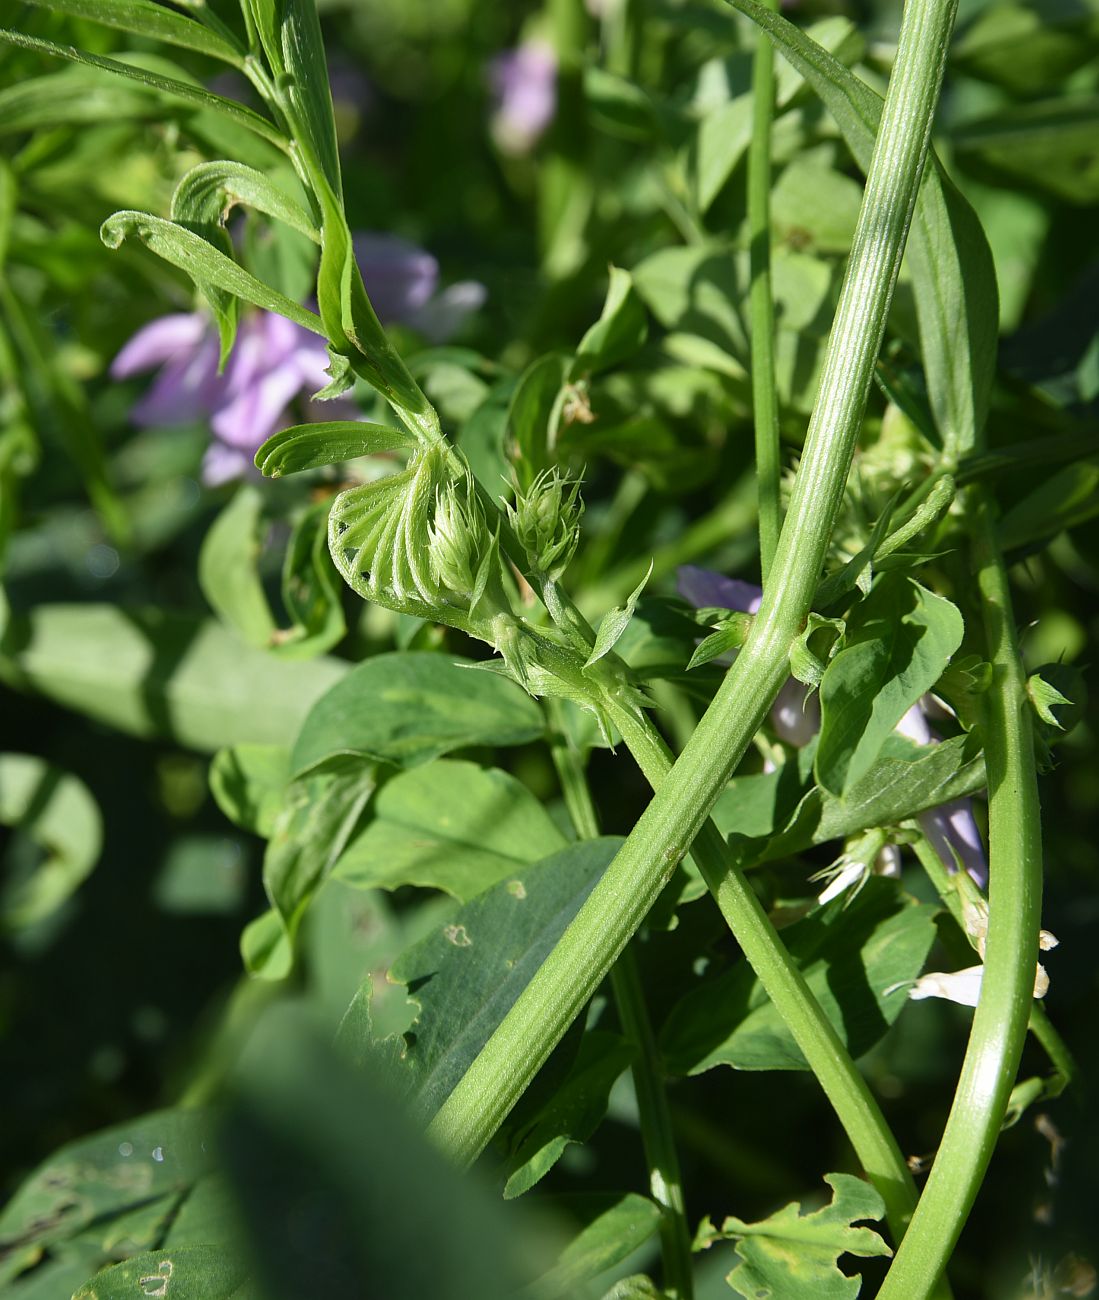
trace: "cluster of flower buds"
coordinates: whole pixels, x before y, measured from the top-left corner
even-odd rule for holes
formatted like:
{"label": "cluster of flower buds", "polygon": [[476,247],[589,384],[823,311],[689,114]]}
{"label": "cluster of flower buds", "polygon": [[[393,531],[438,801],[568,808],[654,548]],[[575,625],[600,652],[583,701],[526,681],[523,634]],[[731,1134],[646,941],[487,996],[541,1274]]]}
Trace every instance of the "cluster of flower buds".
{"label": "cluster of flower buds", "polygon": [[580,521],[584,507],[580,494],[580,479],[568,479],[555,467],[539,474],[525,493],[516,491],[515,504],[506,506],[511,525],[533,571],[543,577],[556,581],[567,568],[575,552],[580,537]]}

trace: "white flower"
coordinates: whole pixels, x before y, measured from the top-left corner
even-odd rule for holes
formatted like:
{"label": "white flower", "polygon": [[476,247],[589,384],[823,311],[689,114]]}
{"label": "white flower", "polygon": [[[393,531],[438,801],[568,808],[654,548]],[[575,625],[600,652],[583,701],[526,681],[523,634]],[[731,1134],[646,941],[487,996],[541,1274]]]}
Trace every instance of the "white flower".
{"label": "white flower", "polygon": [[[976,1007],[980,993],[984,966],[980,964],[952,973],[933,972],[920,976],[909,990],[909,999],[920,1000],[932,997],[941,997],[965,1006]],[[1033,992],[1034,998],[1042,999],[1049,989],[1049,977],[1043,966],[1037,964]]]}

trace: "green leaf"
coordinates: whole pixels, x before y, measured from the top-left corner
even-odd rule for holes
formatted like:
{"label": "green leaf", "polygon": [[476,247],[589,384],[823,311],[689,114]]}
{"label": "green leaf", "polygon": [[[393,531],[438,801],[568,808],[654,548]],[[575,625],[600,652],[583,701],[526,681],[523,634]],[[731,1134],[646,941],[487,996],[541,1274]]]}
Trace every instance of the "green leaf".
{"label": "green leaf", "polygon": [[[847,838],[876,827],[895,825],[924,811],[977,792],[987,784],[983,758],[971,756],[972,744],[968,737],[958,736],[936,745],[920,748],[894,735],[866,776],[852,785],[841,799],[816,786],[799,799],[782,786],[787,772],[740,778],[731,782],[715,807],[716,824],[730,837],[743,864],[782,860],[813,846]],[[747,789],[758,782],[759,790]]]}
{"label": "green leaf", "polygon": [[[928,392],[939,430],[949,451],[965,451],[973,446],[984,426],[996,358],[999,320],[995,272],[989,247],[976,215],[932,154],[924,174],[908,243],[908,260],[912,273]],[[868,168],[884,101],[823,48],[782,17],[751,0],[727,0],[762,28],[828,107],[859,167]]]}
{"label": "green leaf", "polygon": [[[259,964],[251,966],[252,973],[267,979],[280,979],[289,974],[293,946],[300,922],[314,894],[332,871],[356,827],[376,786],[376,772],[372,766],[350,758],[323,775],[301,777],[289,783],[264,856],[263,873],[264,887],[282,925],[283,937],[275,942]],[[255,951],[246,945],[246,958]]]}
{"label": "green leaf", "polygon": [[620,1280],[603,1295],[602,1300],[669,1300],[668,1294],[659,1289],[646,1274],[635,1274]]}
{"label": "green leaf", "polygon": [[[367,295],[341,205],[323,175],[314,178],[314,186],[322,212],[322,251],[317,282],[318,308],[333,351],[341,356],[349,369],[379,391],[402,416],[425,447],[439,443],[438,418],[381,325]],[[334,396],[348,386],[334,368],[335,383],[325,396]]]}
{"label": "green leaf", "polygon": [[1075,708],[1074,703],[1038,671],[1028,677],[1026,685],[1027,693],[1032,705],[1039,717],[1047,726],[1060,730],[1066,729],[1053,710],[1062,706],[1071,712]]}
{"label": "green leaf", "polygon": [[[686,162],[701,216],[709,210],[747,150],[751,135],[752,93],[746,90],[707,111],[698,124],[697,133],[689,147]],[[848,63],[860,56],[864,42],[849,19],[837,15],[822,19],[810,25],[806,31],[809,37]],[[803,84],[801,78],[788,67],[781,65],[776,70],[775,108],[778,113],[788,106]]]}
{"label": "green leaf", "polygon": [[634,288],[630,273],[611,265],[609,287],[600,319],[583,335],[569,373],[573,381],[585,375],[614,366],[634,355],[646,342],[648,331],[648,322],[644,307]]}
{"label": "green leaf", "polygon": [[648,569],[644,577],[631,594],[624,606],[616,607],[606,613],[601,621],[597,632],[595,644],[585,666],[590,667],[610,652],[625,631],[632,617],[638,600],[652,573],[653,564],[651,560]]}
{"label": "green leaf", "polygon": [[515,684],[495,674],[471,672],[465,659],[428,652],[397,652],[375,656],[354,668],[340,684],[316,703],[305,723],[292,753],[292,771],[301,773],[339,755],[354,755],[407,767],[430,761],[454,749],[480,745],[521,745],[540,738],[545,726],[539,706]]}
{"label": "green leaf", "polygon": [[137,35],[145,36],[216,58],[240,68],[244,64],[245,52],[234,42],[203,24],[151,0],[24,0],[29,4],[93,21]]}
{"label": "green leaf", "polygon": [[633,283],[651,312],[665,328],[704,339],[721,350],[721,355],[735,364],[735,373],[744,374],[749,352],[743,310],[747,289],[747,266],[745,260],[735,258],[728,249],[699,246],[666,248],[650,255],[633,269]]}
{"label": "green leaf", "polygon": [[862,198],[862,187],[850,177],[823,164],[818,158],[806,157],[793,159],[781,172],[771,194],[771,218],[776,240],[792,247],[845,256],[851,247]]}
{"label": "green leaf", "polygon": [[212,1157],[207,1151],[208,1117],[201,1111],[164,1110],[118,1125],[62,1146],[24,1181],[0,1214],[0,1241],[4,1246],[39,1247],[67,1240],[93,1223],[100,1226],[158,1198],[185,1190],[210,1168]]}
{"label": "green leaf", "polygon": [[322,500],[306,511],[295,523],[285,557],[282,576],[282,597],[285,608],[292,621],[292,628],[278,631],[272,651],[282,657],[296,659],[313,658],[338,644],[346,634],[342,597],[344,589],[330,555],[327,528],[329,504]]}
{"label": "green leaf", "polygon": [[255,278],[230,258],[216,249],[199,235],[170,221],[137,211],[119,211],[103,222],[100,232],[103,243],[116,250],[126,238],[134,234],[153,252],[186,273],[200,289],[211,284],[251,304],[276,313],[317,334],[325,335],[324,325],[314,313],[300,306]]}
{"label": "green leaf", "polygon": [[20,830],[42,848],[42,857],[29,871],[4,882],[0,894],[0,926],[6,929],[17,929],[37,922],[60,906],[92,872],[102,847],[102,823],[97,804],[83,782],[42,759],[28,755],[0,753],[0,823]]}
{"label": "green leaf", "polygon": [[694,651],[686,667],[690,670],[702,666],[731,651],[739,648],[743,645],[751,625],[751,615],[739,614],[722,621],[724,625],[703,639]]}
{"label": "green leaf", "polygon": [[[397,1078],[416,1114],[425,1121],[438,1109],[573,918],[621,844],[621,840],[605,838],[573,844],[482,893],[460,908],[448,923],[401,955],[391,968],[390,978],[409,986],[420,1013],[402,1045]],[[346,1017],[344,1037],[354,1033],[360,1020]]]}
{"label": "green leaf", "polygon": [[248,644],[264,650],[271,645],[277,629],[257,567],[262,541],[261,525],[264,499],[255,486],[244,484],[238,488],[231,500],[215,519],[203,541],[198,560],[198,579],[204,595],[214,612]]}
{"label": "green leaf", "polygon": [[322,657],[305,664],[288,665],[270,654],[250,648],[216,622],[150,610],[120,608],[90,603],[77,605],[41,605],[28,616],[13,616],[0,643],[0,679],[17,688],[34,690],[56,702],[132,735],[169,738],[184,747],[209,752],[237,743],[290,744],[315,701],[347,673],[347,664]]}
{"label": "green leaf", "polygon": [[307,170],[318,169],[335,196],[341,191],[338,147],[326,59],[315,0],[245,0],[250,10],[271,69],[282,108],[294,125],[294,134],[303,151]]}
{"label": "green leaf", "polygon": [[1008,89],[1016,99],[1030,98],[1046,90],[1058,90],[1071,73],[1094,58],[1099,42],[1099,17],[1093,4],[1081,4],[1074,0],[999,0],[973,12],[968,22],[960,23],[951,48],[951,64],[972,76]]}
{"label": "green leaf", "polygon": [[129,1300],[136,1295],[151,1296],[171,1296],[171,1300],[245,1300],[256,1295],[247,1282],[245,1270],[239,1258],[224,1246],[197,1245],[167,1249],[138,1255],[98,1274],[73,1294],[73,1300]]}
{"label": "green leaf", "polygon": [[255,464],[266,477],[275,478],[319,467],[338,464],[365,456],[415,446],[415,441],[408,431],[397,427],[351,421],[332,421],[293,426],[276,433],[260,446],[255,456]]}
{"label": "green leaf", "polygon": [[583,72],[583,89],[594,125],[608,134],[621,139],[642,142],[657,140],[661,134],[659,116],[656,106],[646,91],[635,83],[590,63],[586,63]]}
{"label": "green leaf", "polygon": [[209,774],[210,788],[218,807],[235,826],[267,839],[273,834],[277,817],[283,806],[290,777],[288,748],[277,745],[239,744],[220,750],[212,759]]}
{"label": "green leaf", "polygon": [[826,668],[820,683],[821,727],[815,768],[819,784],[834,794],[842,795],[870,770],[883,745],[909,708],[934,686],[960,644],[965,626],[955,605],[900,574],[887,574],[880,578],[869,595],[849,613],[842,645]]}
{"label": "green leaf", "polygon": [[521,491],[527,491],[537,476],[554,462],[553,447],[555,435],[554,417],[570,366],[569,360],[560,354],[550,354],[533,361],[522,374],[514,390],[508,407],[506,439]]}
{"label": "green leaf", "polygon": [[44,128],[101,122],[114,123],[147,119],[161,119],[164,115],[164,100],[146,88],[117,82],[81,67],[75,67],[37,77],[27,78],[0,91],[0,134],[7,135]]}
{"label": "green leaf", "polygon": [[852,1226],[862,1220],[883,1218],[885,1202],[870,1184],[849,1174],[828,1174],[824,1179],[834,1191],[831,1204],[804,1216],[799,1202],[790,1203],[763,1221],[748,1224],[730,1215],[717,1231],[706,1219],[696,1241],[696,1249],[703,1249],[720,1240],[735,1240],[740,1263],[726,1279],[734,1291],[749,1300],[768,1295],[786,1300],[849,1300],[859,1294],[861,1279],[846,1276],[838,1269],[838,1257],[845,1253],[868,1257],[892,1255],[890,1249],[874,1229]]}
{"label": "green leaf", "polygon": [[212,161],[199,164],[184,175],[173,194],[171,214],[173,220],[184,222],[193,221],[224,227],[234,207],[241,205],[249,207],[285,224],[319,245],[320,235],[310,215],[298,200],[287,194],[265,174],[253,168],[229,161]]}
{"label": "green leaf", "polygon": [[635,1058],[635,1048],[619,1036],[598,1031],[588,1031],[581,1041],[579,1054],[565,1079],[555,1088],[551,1097],[513,1133],[513,1148],[506,1163],[505,1199],[514,1199],[529,1191],[557,1162],[569,1144],[587,1142],[606,1114],[610,1089]]}
{"label": "green leaf", "polygon": [[517,779],[498,769],[484,769],[473,763],[438,759],[393,777],[379,790],[369,825],[349,844],[336,865],[333,873],[354,887],[394,889],[404,884],[443,890],[462,902],[563,847],[566,841],[538,800]]}
{"label": "green leaf", "polygon": [[546,1242],[536,1228],[528,1228],[514,1206],[509,1214],[477,1181],[455,1169],[367,1073],[352,1069],[333,1052],[327,1035],[316,1031],[304,1012],[281,1006],[255,1029],[234,1078],[221,1131],[222,1160],[247,1237],[247,1250],[263,1300],[324,1300],[337,1296],[368,1296],[386,1300],[505,1300],[546,1265]]}
{"label": "green leaf", "polygon": [[234,1208],[225,1180],[221,1175],[214,1173],[199,1178],[185,1197],[178,1211],[173,1217],[161,1246],[165,1249],[199,1245],[223,1245],[235,1241],[238,1236],[238,1226],[235,1221]]}
{"label": "green leaf", "polygon": [[1093,461],[1082,461],[1066,466],[1042,481],[1007,510],[999,522],[997,530],[1001,545],[1006,550],[1034,547],[1051,539],[1066,529],[1075,527],[1099,513],[1099,464]]}
{"label": "green leaf", "polygon": [[1015,104],[992,117],[963,125],[954,134],[951,141],[970,165],[990,167],[1022,181],[1027,187],[1036,186],[1071,204],[1091,206],[1099,199],[1099,163],[1094,146],[1099,120],[1099,95],[1068,98],[1060,94],[1041,102]]}
{"label": "green leaf", "polygon": [[62,46],[14,31],[0,28],[0,41],[105,71],[134,81],[173,98],[215,111],[243,126],[282,149],[287,148],[285,139],[273,124],[248,108],[184,81],[154,73],[141,67],[86,52],[71,46]]}
{"label": "green leaf", "polygon": [[[302,206],[281,192],[264,174],[252,168],[229,162],[212,162],[199,165],[186,174],[178,184],[172,198],[170,216],[173,222],[199,236],[233,261],[233,247],[225,226],[234,206],[243,203],[280,220],[318,242],[320,237]],[[215,314],[221,339],[221,364],[225,364],[231,350],[236,328],[238,300],[233,292],[222,288],[215,281],[205,281],[199,285]]]}
{"label": "green leaf", "polygon": [[[902,986],[918,977],[935,936],[934,907],[916,903],[901,893],[895,881],[874,877],[846,907],[839,899],[782,931],[785,944],[821,1007],[854,1058],[863,1055],[884,1035],[908,1002]],[[787,1027],[745,960],[741,959],[732,968],[701,982],[676,1004],[665,1025],[660,1039],[668,1070],[677,1074],[697,1074],[719,1065],[755,1070],[809,1068]]]}
{"label": "green leaf", "polygon": [[[580,1220],[581,1228],[561,1254],[555,1267],[538,1281],[538,1295],[572,1300],[583,1283],[622,1262],[659,1231],[661,1216],[659,1209],[650,1199],[635,1193],[589,1193],[571,1196],[551,1198],[549,1207],[560,1207],[572,1217]],[[647,1293],[637,1292],[638,1300]],[[659,1295],[651,1290],[648,1295]]]}

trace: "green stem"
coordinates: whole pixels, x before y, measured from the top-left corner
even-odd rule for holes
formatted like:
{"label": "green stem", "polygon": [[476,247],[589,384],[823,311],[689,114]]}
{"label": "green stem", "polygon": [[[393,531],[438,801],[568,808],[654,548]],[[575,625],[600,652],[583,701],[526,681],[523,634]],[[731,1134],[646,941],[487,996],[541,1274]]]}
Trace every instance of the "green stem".
{"label": "green stem", "polygon": [[[1032,1001],[1028,1028],[1045,1052],[1060,1083],[1058,1091],[1069,1085],[1076,1075],[1076,1063],[1062,1037],[1050,1021],[1041,1002]],[[966,933],[960,894],[934,848],[921,834],[915,844],[915,851],[925,871],[962,933]],[[911,823],[912,828],[918,831],[918,823]]]}
{"label": "green stem", "polygon": [[649,1169],[651,1194],[662,1210],[661,1240],[664,1271],[663,1292],[674,1300],[691,1300],[693,1293],[691,1238],[688,1224],[683,1186],[665,1085],[662,1062],[644,998],[644,992],[632,946],[626,946],[610,973],[618,1013],[626,1036],[639,1051],[632,1072],[644,1148]]}
{"label": "green stem", "polygon": [[[622,1028],[638,1052],[632,1068],[642,1139],[649,1171],[651,1193],[662,1211],[661,1234],[665,1292],[675,1300],[693,1300],[691,1244],[680,1168],[664,1081],[663,1066],[645,1001],[640,975],[631,945],[626,947],[609,974]],[[580,838],[596,838],[601,832],[580,756],[566,739],[561,701],[546,701],[552,729],[551,750],[568,810]]]}
{"label": "green stem", "polygon": [[[899,1241],[915,1204],[915,1189],[906,1162],[867,1085],[831,1022],[825,1017],[799,968],[794,964],[743,871],[736,864],[714,823],[706,821],[694,842],[691,853],[728,924],[767,993],[778,1009],[840,1120],[866,1172],[884,1199],[891,1228]],[[619,708],[610,714],[647,779],[658,792],[673,770],[672,755],[647,718]]]}
{"label": "green stem", "polygon": [[881,1300],[918,1300],[927,1295],[946,1263],[965,1222],[993,1152],[1021,1055],[1031,1010],[1040,921],[1042,874],[1039,804],[1030,711],[1017,643],[1006,569],[997,546],[990,506],[984,498],[978,501],[975,544],[978,580],[988,652],[995,676],[988,695],[984,745],[989,786],[990,854],[989,921],[981,993],[950,1115],[921,1200],[880,1293]]}
{"label": "green stem", "polygon": [[[810,608],[848,475],[917,193],[955,10],[954,0],[909,0],[821,382],[821,387],[764,600],[745,645],[680,757],[581,910],[432,1121],[430,1133],[460,1161],[469,1161],[481,1149],[601,981],[704,826],[714,802],[750,743],[788,674],[788,655]],[[912,1196],[910,1175],[875,1105],[843,1051],[832,1057],[837,1041],[742,875],[725,867],[725,845],[715,828],[703,833],[700,851],[725,913],[735,918],[737,938],[762,969],[761,978],[838,1107],[864,1164],[885,1199],[894,1235],[902,1236]]]}
{"label": "green stem", "polygon": [[[774,107],[774,52],[770,40],[761,30],[757,35],[753,75],[753,126],[747,162],[747,190],[750,260],[751,372],[759,511],[760,559],[764,586],[767,581],[781,528],[780,476],[780,441],[774,367],[774,314],[771,279],[770,241],[771,130]],[[768,8],[778,8],[774,0],[762,0]]]}

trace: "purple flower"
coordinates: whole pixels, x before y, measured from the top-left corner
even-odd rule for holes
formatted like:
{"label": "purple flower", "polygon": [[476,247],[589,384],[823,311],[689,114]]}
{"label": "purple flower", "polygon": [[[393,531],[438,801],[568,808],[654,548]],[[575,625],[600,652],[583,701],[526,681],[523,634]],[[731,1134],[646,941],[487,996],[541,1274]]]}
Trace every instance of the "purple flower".
{"label": "purple flower", "polygon": [[455,334],[468,317],[482,306],[486,297],[485,286],[475,281],[460,281],[437,293],[440,266],[434,256],[408,241],[393,235],[365,232],[354,237],[354,248],[367,291],[382,324],[402,324],[414,329],[433,343],[442,343]]}
{"label": "purple flower", "polygon": [[[971,800],[963,797],[918,814],[917,819],[925,836],[949,871],[957,871],[959,863],[982,889],[988,882],[988,864],[980,834],[973,813]],[[714,606],[752,614],[758,611],[763,591],[757,585],[692,566],[683,566],[678,570],[677,583],[680,594],[691,604],[699,608]],[[780,740],[801,748],[818,732],[820,723],[819,705],[800,682],[790,679],[781,689],[772,708],[771,721]],[[918,702],[908,710],[896,727],[896,731],[919,745],[938,743]]]}
{"label": "purple flower", "polygon": [[489,75],[494,104],[491,126],[493,138],[502,152],[515,156],[526,154],[531,150],[552,121],[556,110],[556,89],[557,59],[552,47],[542,41],[533,40],[498,55],[490,64]]}
{"label": "purple flower", "polygon": [[251,471],[255,450],[282,425],[288,404],[302,391],[314,392],[326,384],[329,360],[324,341],[295,323],[269,312],[253,312],[243,317],[231,355],[223,373],[218,373],[218,338],[211,321],[202,313],[180,314],[159,318],[143,328],[123,347],[111,367],[112,378],[120,379],[160,366],[159,373],[147,393],[131,410],[131,419],[141,427],[178,425],[207,417],[214,437],[203,461],[203,481],[212,487]]}
{"label": "purple flower", "polygon": [[[131,338],[112,363],[111,376],[119,380],[158,367],[153,384],[131,410],[131,420],[140,427],[164,427],[208,418],[214,438],[203,460],[202,478],[211,487],[254,472],[253,458],[261,443],[289,422],[288,407],[301,394],[311,394],[327,385],[329,358],[324,339],[272,312],[250,311],[243,316],[225,372],[218,374],[219,342],[211,320],[202,313],[173,314],[152,321]],[[355,239],[356,253],[374,306],[383,324],[405,323],[435,343],[447,339],[486,298],[483,285],[464,281],[436,294],[439,270],[436,258],[406,241],[391,236],[364,234]],[[356,409],[345,399],[325,406],[322,418],[359,418]]]}
{"label": "purple flower", "polygon": [[762,588],[756,584],[718,574],[712,571],[693,566],[681,566],[677,572],[677,585],[680,595],[689,603],[697,608],[718,607],[750,614],[757,614],[762,598]]}

